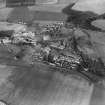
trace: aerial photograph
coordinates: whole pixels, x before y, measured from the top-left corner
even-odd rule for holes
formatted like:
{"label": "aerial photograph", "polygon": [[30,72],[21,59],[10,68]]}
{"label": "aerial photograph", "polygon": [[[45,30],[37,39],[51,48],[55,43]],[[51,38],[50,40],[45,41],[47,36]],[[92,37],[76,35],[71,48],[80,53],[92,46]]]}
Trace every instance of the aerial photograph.
{"label": "aerial photograph", "polygon": [[0,105],[105,105],[105,0],[0,0]]}

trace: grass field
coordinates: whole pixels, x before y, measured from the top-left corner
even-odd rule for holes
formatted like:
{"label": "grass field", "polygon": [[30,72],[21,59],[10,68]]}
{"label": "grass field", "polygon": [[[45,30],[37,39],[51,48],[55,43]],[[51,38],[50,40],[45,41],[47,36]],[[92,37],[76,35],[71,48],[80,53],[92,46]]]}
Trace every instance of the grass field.
{"label": "grass field", "polygon": [[[76,76],[65,76],[57,72],[58,73],[47,71],[46,70],[50,69],[45,66],[41,66],[37,64],[33,67],[25,67],[26,64],[25,64],[20,61],[18,62],[13,60],[13,55],[12,55],[7,52],[6,53],[6,48],[0,48],[0,65],[1,63],[0,67],[0,97],[13,105],[89,105],[89,101],[90,105],[104,105],[105,103],[104,98],[105,100],[105,89],[103,89],[99,87],[95,87],[94,90],[93,90],[93,86],[89,86],[87,82],[83,79],[82,80],[74,77]],[[21,17],[22,18],[27,21],[32,21],[30,20],[39,21],[61,21],[66,19],[65,15],[61,13],[62,8],[69,3],[63,4],[63,3],[59,5],[41,6],[37,6],[25,8],[21,7],[22,8],[4,8],[0,9],[0,20],[3,21],[7,19],[8,18],[13,21],[17,21],[17,19]],[[105,33],[94,32],[88,31],[91,35],[91,37],[93,41],[94,42],[99,55],[105,62]],[[9,82],[8,81],[8,76],[11,77],[13,83]],[[103,22],[103,28],[105,24]],[[7,66],[8,63],[11,66]],[[93,91],[93,95],[92,95],[92,91]],[[90,97],[91,99],[91,103],[90,101]],[[91,98],[91,94],[92,96],[92,98]]]}

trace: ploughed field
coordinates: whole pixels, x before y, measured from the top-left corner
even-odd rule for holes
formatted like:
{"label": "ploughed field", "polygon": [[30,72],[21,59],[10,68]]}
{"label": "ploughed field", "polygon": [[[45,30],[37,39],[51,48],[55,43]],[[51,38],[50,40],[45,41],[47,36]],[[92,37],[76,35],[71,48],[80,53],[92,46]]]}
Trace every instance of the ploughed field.
{"label": "ploughed field", "polygon": [[[89,105],[90,100],[93,88],[93,84],[90,85],[88,81],[81,76],[77,74],[71,73],[69,76],[67,73],[63,73],[58,71],[52,70],[55,69],[50,66],[41,62],[34,61],[34,64],[29,65],[30,62],[25,62],[29,60],[18,59],[14,57],[16,57],[16,53],[11,52],[10,48],[15,49],[12,51],[16,52],[20,51],[20,47],[13,45],[6,44],[6,46],[5,43],[0,45],[0,81],[0,99],[5,101],[11,105],[26,105],[24,104],[31,105],[29,104],[33,105],[37,104],[38,105],[69,105],[70,103],[74,105]],[[30,54],[30,46],[26,52],[25,50],[25,53]]]}
{"label": "ploughed field", "polygon": [[[47,34],[50,32],[57,35],[53,37],[53,34],[51,39],[47,39],[51,41],[45,41],[45,43],[43,42],[43,38],[35,37],[39,42],[38,42],[38,46],[36,42],[34,46],[33,44],[35,40],[33,41],[34,38],[30,39],[32,42],[32,44],[26,42],[28,41],[24,38],[20,36],[25,35],[27,36],[27,33],[23,33],[14,34],[19,37],[14,37],[22,39],[22,43],[18,44],[16,43],[20,43],[15,38],[15,44],[6,44],[4,39],[3,42],[0,46],[0,65],[1,63],[0,70],[1,74],[0,76],[1,80],[0,87],[0,99],[1,99],[12,105],[16,104],[21,105],[29,104],[34,105],[34,104],[43,105],[69,105],[70,103],[76,105],[89,105],[92,93],[93,88],[93,84],[89,84],[90,81],[86,81],[88,80],[82,75],[76,72],[70,72],[65,73],[59,72],[63,68],[59,68],[59,70],[56,69],[49,65],[55,64],[55,58],[60,56],[59,55],[61,52],[65,55],[72,55],[74,62],[78,58],[77,56],[74,52],[70,52],[71,48],[70,46],[74,43],[68,43],[68,41],[61,33],[60,34],[64,38],[59,38],[59,32],[61,31],[57,31],[57,33],[54,32],[50,30]],[[104,46],[104,40],[102,44],[102,38],[100,37],[98,38],[99,40],[93,38],[97,38],[97,34],[93,34],[93,36],[90,34],[92,34],[89,30],[89,34],[93,37],[91,37],[92,41],[91,43],[95,46],[95,49],[92,49],[93,47],[88,46],[92,44],[90,44],[86,43],[90,40],[85,33],[83,33],[80,29],[76,29],[75,32],[76,38],[81,37],[83,37],[78,40],[78,49],[82,51],[86,54],[88,53],[89,57],[92,57],[94,60],[97,56],[101,56],[96,54],[100,51],[99,49],[100,47],[94,45],[98,45],[103,44]],[[37,45],[37,50],[40,52],[41,46],[39,45],[43,45],[43,49],[42,50],[44,53],[43,52],[41,56],[42,58],[45,52],[45,56],[46,54],[46,48],[51,50],[51,52],[53,48],[53,53],[54,57],[51,61],[47,58],[50,61],[46,63],[41,62],[41,58],[39,62],[35,59],[34,58],[34,63],[33,65],[31,54],[36,51],[35,46]],[[63,28],[63,32],[66,36],[67,37],[69,32],[72,36],[72,30],[70,30]],[[63,40],[63,47],[60,45]],[[67,45],[65,50],[66,41],[69,45]],[[57,43],[56,42],[60,40],[61,42]],[[104,56],[102,52],[101,57]],[[29,35],[33,35],[31,32]],[[50,46],[46,46],[46,42],[48,45]],[[84,46],[88,48],[86,50]],[[73,40],[71,36],[70,39]],[[54,43],[52,42],[56,39]],[[63,69],[64,71],[68,69]],[[56,53],[59,51],[60,53]],[[35,51],[31,50],[34,49]],[[48,54],[49,56],[49,51]],[[58,61],[57,64],[59,63]]]}
{"label": "ploughed field", "polygon": [[78,76],[72,75],[64,75],[58,72],[52,72],[48,66],[41,64],[37,63],[36,62],[34,66],[28,66],[24,64],[24,62],[20,61],[18,62],[11,58],[14,56],[7,52],[5,48],[0,46],[0,63],[1,61],[0,70],[0,99],[4,100],[5,101],[11,105],[23,105],[27,104],[27,105],[31,104],[32,105],[36,104],[41,105],[59,105],[63,104],[68,105],[71,103],[75,105],[80,104],[86,105],[86,103],[89,104],[90,99],[93,87],[93,85],[90,86],[87,81],[82,78]]}

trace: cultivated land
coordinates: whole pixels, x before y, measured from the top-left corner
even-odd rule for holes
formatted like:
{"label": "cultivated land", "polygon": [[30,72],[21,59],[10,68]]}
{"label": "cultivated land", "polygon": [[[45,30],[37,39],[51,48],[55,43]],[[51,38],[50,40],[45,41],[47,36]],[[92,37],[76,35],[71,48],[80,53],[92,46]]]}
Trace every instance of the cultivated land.
{"label": "cultivated land", "polygon": [[[89,105],[90,102],[90,105],[104,105],[105,103],[104,98],[105,100],[105,89],[91,85],[90,87],[86,81],[86,80],[79,78],[81,77],[69,76],[65,76],[57,72],[46,71],[50,69],[45,65],[37,64],[33,67],[27,66],[24,62],[20,61],[15,61],[10,53],[8,53],[6,48],[2,46],[0,46],[0,98],[5,100],[13,105]],[[56,4],[52,6],[36,6],[27,8],[23,8],[23,6],[21,9],[17,8],[14,9],[10,8],[4,8],[0,10],[0,20],[5,20],[9,17],[12,17],[9,19],[14,20],[18,17],[16,16],[23,17],[24,17],[23,13],[30,13],[25,11],[28,9],[30,12],[31,10],[31,14],[32,15],[28,16],[30,14],[25,14],[25,18],[26,20],[43,21],[52,21],[65,20],[66,18],[65,14],[60,13],[61,9],[68,3],[64,4],[62,2],[61,6]],[[92,32],[88,31],[91,35],[93,42],[97,45],[96,47],[98,50],[99,56],[101,56],[105,61],[105,33]],[[13,84],[10,82],[8,82],[8,77],[11,77]],[[91,94],[92,95],[92,99],[91,96]],[[91,101],[90,100],[91,97]]]}

